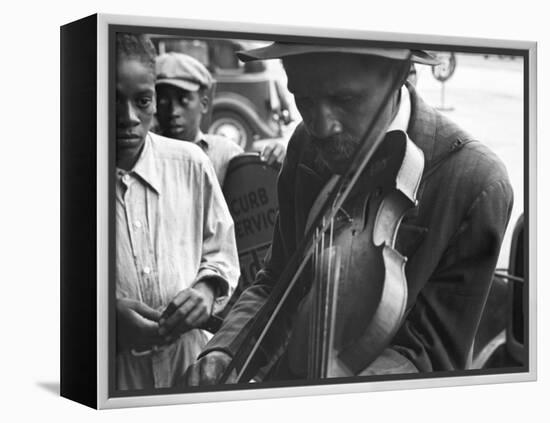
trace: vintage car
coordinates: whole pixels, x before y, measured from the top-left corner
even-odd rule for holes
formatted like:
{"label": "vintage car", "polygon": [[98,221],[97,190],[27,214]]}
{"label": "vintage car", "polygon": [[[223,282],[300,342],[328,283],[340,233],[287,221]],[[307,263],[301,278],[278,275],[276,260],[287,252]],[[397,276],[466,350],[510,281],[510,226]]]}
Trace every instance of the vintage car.
{"label": "vintage car", "polygon": [[244,64],[237,59],[235,52],[241,50],[258,46],[255,42],[220,39],[193,39],[160,35],[151,36],[159,54],[174,51],[184,53],[194,57],[208,68],[216,81],[212,93],[213,100],[209,115],[203,120],[201,129],[206,132],[224,135],[238,143],[246,151],[253,150],[253,141],[265,139],[281,138],[283,127],[291,121],[291,116],[286,92],[283,83],[284,74],[278,62],[272,63],[257,62]]}
{"label": "vintage car", "polygon": [[497,268],[494,275],[493,282],[480,323],[473,349],[472,369],[488,369],[510,367],[519,367],[527,365],[528,359],[528,351],[526,345],[526,326],[528,309],[526,303],[527,298],[528,282],[525,266],[525,230],[524,215],[522,214],[515,223],[511,241],[508,268]]}

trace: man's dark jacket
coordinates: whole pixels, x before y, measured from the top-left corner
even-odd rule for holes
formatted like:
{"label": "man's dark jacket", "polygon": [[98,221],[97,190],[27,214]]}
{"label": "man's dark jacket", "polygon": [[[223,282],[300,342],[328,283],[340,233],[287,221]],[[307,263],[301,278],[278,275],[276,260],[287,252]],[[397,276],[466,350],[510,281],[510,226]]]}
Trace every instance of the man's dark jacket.
{"label": "man's dark jacket", "polygon": [[[391,343],[391,348],[412,362],[419,372],[461,369],[467,368],[471,348],[491,282],[501,244],[511,211],[513,194],[505,168],[499,159],[484,144],[475,140],[448,119],[422,101],[412,87],[408,86],[411,96],[411,115],[407,132],[410,138],[425,154],[425,168],[418,194],[418,206],[407,213],[399,229],[396,244],[397,250],[408,258],[406,269],[408,296],[406,319]],[[272,248],[266,259],[265,267],[258,273],[255,283],[243,293],[225,320],[221,329],[211,340],[202,355],[214,350],[222,350],[233,356],[241,342],[247,338],[251,320],[264,302],[303,235],[308,213],[317,195],[331,175],[320,165],[305,128],[300,124],[290,140],[286,158],[278,182],[280,213],[274,232]],[[299,303],[303,292],[295,295],[285,314],[264,344],[262,350],[268,356],[278,348],[292,324],[292,307]]]}

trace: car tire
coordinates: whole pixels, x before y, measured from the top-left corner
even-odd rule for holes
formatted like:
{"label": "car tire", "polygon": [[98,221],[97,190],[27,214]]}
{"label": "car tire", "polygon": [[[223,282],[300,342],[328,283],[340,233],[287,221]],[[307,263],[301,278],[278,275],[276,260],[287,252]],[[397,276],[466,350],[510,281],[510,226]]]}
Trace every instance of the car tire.
{"label": "car tire", "polygon": [[253,130],[249,123],[240,115],[232,111],[224,110],[214,110],[210,126],[208,132],[212,134],[221,135],[233,140],[246,151],[251,149],[253,141]]}

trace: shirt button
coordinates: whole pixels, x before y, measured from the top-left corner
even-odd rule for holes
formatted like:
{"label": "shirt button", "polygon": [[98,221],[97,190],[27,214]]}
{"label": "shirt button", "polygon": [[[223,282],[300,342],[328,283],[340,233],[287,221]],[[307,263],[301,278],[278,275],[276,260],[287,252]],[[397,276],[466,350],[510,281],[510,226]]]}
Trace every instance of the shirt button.
{"label": "shirt button", "polygon": [[126,183],[128,183],[130,179],[130,176],[128,174],[124,174],[122,178],[122,180]]}
{"label": "shirt button", "polygon": [[146,265],[143,269],[143,273],[147,275],[151,273],[151,268],[147,266]]}
{"label": "shirt button", "polygon": [[139,229],[140,228],[142,227],[142,223],[138,220],[134,222],[134,226]]}

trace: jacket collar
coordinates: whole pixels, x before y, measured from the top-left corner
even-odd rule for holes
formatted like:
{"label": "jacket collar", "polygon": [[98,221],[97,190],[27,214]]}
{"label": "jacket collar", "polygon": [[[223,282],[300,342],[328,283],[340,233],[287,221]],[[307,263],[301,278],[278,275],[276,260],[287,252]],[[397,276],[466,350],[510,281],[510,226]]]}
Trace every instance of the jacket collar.
{"label": "jacket collar", "polygon": [[434,109],[427,105],[418,95],[415,89],[411,84],[407,83],[407,88],[410,94],[411,102],[411,114],[408,127],[406,132],[409,137],[423,152],[425,161],[425,169],[429,168],[434,159],[434,151],[436,132],[436,123],[437,115]]}
{"label": "jacket collar", "polygon": [[413,87],[407,83],[407,87],[411,95],[411,117],[407,133],[410,139],[422,150],[425,160],[424,173],[426,173],[444,160],[451,154],[457,151],[470,142],[474,141],[474,138],[432,107],[425,103],[418,95]]}

